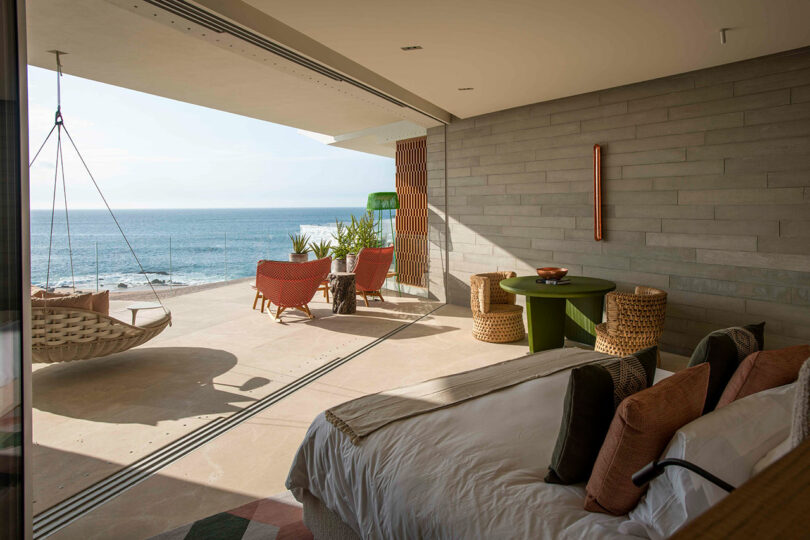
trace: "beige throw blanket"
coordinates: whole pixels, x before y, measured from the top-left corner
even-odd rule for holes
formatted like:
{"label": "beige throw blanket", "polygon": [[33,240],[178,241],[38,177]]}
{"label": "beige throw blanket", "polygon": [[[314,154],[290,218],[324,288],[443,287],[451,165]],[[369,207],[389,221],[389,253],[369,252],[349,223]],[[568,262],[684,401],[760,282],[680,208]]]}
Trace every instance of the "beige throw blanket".
{"label": "beige throw blanket", "polygon": [[327,420],[350,437],[356,446],[363,437],[392,422],[446,407],[530,380],[610,357],[609,355],[576,348],[567,348],[546,351],[472,370],[438,378],[408,386],[361,397],[329,409],[325,414]]}

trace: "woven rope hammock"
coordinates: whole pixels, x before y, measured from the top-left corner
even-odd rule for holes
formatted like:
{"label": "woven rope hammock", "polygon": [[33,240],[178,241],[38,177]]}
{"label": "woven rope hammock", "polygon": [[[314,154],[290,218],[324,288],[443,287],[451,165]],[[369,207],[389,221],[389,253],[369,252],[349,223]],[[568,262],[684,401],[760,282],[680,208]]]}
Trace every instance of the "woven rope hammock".
{"label": "woven rope hammock", "polygon": [[94,358],[125,351],[149,341],[171,325],[171,314],[162,303],[155,289],[117,219],[64,123],[61,111],[61,64],[59,51],[51,51],[56,54],[57,74],[57,107],[53,126],[29,165],[30,169],[54,133],[57,139],[46,282],[46,291],[49,287],[55,210],[61,166],[61,181],[65,207],[65,215],[72,284],[75,291],[75,279],[63,155],[62,151],[63,133],[73,148],[116,225],[147,283],[164,312],[164,316],[153,322],[139,326],[130,325],[104,314],[83,309],[64,307],[32,307],[32,356],[34,362],[54,363]]}

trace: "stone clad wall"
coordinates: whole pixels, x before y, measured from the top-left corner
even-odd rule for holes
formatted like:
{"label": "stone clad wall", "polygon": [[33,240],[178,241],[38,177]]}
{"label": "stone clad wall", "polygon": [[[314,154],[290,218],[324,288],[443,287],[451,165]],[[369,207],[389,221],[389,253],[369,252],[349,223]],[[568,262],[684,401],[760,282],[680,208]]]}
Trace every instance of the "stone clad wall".
{"label": "stone clad wall", "polygon": [[[687,353],[706,332],[730,325],[767,320],[767,347],[810,342],[810,48],[460,120],[445,127],[429,129],[427,141],[428,195],[430,231],[430,292],[436,297],[459,305],[469,303],[469,275],[479,272],[510,268],[525,276],[539,266],[566,266],[574,274],[614,279],[622,290],[640,284],[663,288],[669,292],[668,317],[661,346],[668,351]],[[593,241],[592,145],[603,144],[603,242]]]}

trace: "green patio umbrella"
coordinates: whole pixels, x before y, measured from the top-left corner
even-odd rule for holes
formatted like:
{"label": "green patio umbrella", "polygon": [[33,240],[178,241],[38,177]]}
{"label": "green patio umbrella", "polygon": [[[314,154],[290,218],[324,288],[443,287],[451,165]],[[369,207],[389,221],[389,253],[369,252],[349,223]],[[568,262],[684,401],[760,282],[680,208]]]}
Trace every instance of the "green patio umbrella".
{"label": "green patio umbrella", "polygon": [[[396,210],[400,208],[398,197],[396,192],[377,192],[369,194],[367,201],[367,210],[372,212],[376,211],[378,215],[379,237],[382,241],[382,219],[384,210],[388,210],[389,222],[392,234],[392,243],[394,246],[394,262],[395,272],[397,272],[396,253],[396,246],[393,221],[392,210]],[[396,276],[398,288],[400,287],[398,275]],[[401,295],[401,290],[398,291]]]}

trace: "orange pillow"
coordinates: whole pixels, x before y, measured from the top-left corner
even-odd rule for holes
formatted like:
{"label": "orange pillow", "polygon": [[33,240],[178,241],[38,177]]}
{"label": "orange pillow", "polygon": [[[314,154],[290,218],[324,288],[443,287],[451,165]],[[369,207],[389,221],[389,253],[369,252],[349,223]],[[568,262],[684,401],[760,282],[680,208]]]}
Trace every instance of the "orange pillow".
{"label": "orange pillow", "polygon": [[32,286],[32,292],[31,294],[32,298],[52,298],[68,296],[71,294],[69,293],[65,293],[49,292],[43,289],[39,289],[35,290]]}
{"label": "orange pillow", "polygon": [[63,296],[56,296],[49,298],[32,298],[31,303],[32,307],[65,307],[92,310],[93,305],[91,292],[84,294],[75,294]]}
{"label": "orange pillow", "polygon": [[696,366],[680,371],[650,387],[625,398],[618,407],[586,487],[586,498],[584,508],[589,511],[620,515],[626,514],[636,506],[645,488],[636,487],[631,480],[632,475],[651,461],[658,458],[677,430],[701,416],[707,393],[710,368],[707,362]]}
{"label": "orange pillow", "polygon": [[100,313],[104,315],[109,315],[109,290],[105,290],[97,293],[91,294],[92,298],[92,310],[96,312]]}
{"label": "orange pillow", "polygon": [[718,403],[717,408],[727,405],[736,400],[761,391],[791,383],[797,380],[798,374],[802,365],[810,356],[810,345],[799,345],[781,349],[755,352],[747,356],[736,370],[727,385]]}
{"label": "orange pillow", "polygon": [[[109,290],[105,290],[97,293],[91,293],[91,310],[105,315],[109,315]],[[45,299],[62,298],[70,296],[76,296],[82,293],[75,293],[72,295],[69,293],[48,292],[41,289],[32,293],[32,298]],[[61,306],[64,307],[82,307],[80,306],[74,306]],[[32,303],[32,307],[44,307],[35,305]],[[53,304],[48,305],[53,306]]]}

